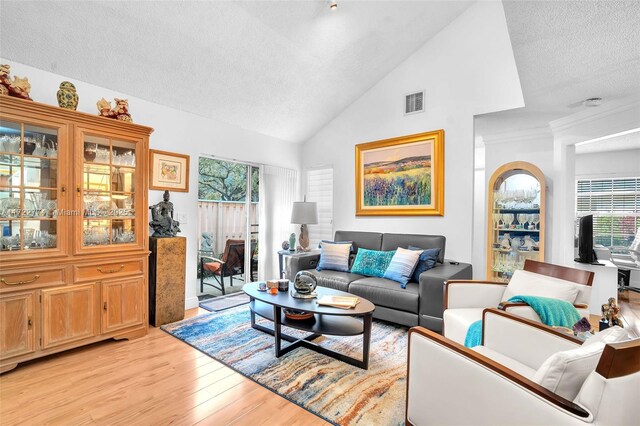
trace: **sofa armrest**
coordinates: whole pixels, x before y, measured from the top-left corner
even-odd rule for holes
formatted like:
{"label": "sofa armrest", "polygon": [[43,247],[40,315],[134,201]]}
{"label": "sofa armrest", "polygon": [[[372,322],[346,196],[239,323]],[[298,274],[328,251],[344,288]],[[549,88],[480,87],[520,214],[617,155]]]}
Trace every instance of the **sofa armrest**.
{"label": "sofa armrest", "polygon": [[452,264],[445,260],[445,264],[439,264],[436,267],[422,273],[419,278],[419,292],[420,304],[419,308],[420,324],[430,329],[440,333],[442,329],[444,283],[448,280],[458,279],[463,280],[472,278],[472,265],[464,263]]}
{"label": "sofa armrest", "polygon": [[493,308],[483,310],[483,346],[522,363],[536,371],[548,357],[557,352],[574,349],[581,345],[582,341],[543,324]]}
{"label": "sofa armrest", "polygon": [[443,303],[445,309],[478,308],[495,307],[501,302],[507,284],[498,282],[481,280],[448,280],[445,284],[445,293]]}
{"label": "sofa armrest", "polygon": [[[593,416],[580,406],[557,395],[541,386],[486,357],[448,339],[421,327],[415,327],[409,330],[406,425],[480,424],[582,424],[591,420]],[[465,409],[457,409],[462,401]]]}
{"label": "sofa armrest", "polygon": [[297,273],[302,270],[315,269],[317,265],[320,258],[320,253],[298,253],[284,257],[285,266],[284,266],[286,273],[286,278],[292,281]]}

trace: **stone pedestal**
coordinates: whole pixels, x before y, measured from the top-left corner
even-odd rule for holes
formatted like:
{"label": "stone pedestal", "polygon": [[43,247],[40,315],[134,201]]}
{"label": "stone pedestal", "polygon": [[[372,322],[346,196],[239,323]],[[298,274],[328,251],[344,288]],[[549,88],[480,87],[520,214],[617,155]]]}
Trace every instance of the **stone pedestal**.
{"label": "stone pedestal", "polygon": [[149,323],[156,327],[184,319],[185,307],[186,246],[186,237],[161,238],[157,237],[149,237],[151,254],[149,264]]}

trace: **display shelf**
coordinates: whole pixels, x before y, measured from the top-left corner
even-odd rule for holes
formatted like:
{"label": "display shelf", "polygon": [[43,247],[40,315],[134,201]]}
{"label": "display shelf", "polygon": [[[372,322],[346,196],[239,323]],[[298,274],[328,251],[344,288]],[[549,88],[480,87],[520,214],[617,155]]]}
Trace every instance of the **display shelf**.
{"label": "display shelf", "polygon": [[[488,208],[487,227],[488,231],[487,248],[487,279],[497,279],[503,282],[508,282],[514,270],[522,269],[525,259],[544,260],[545,206],[546,190],[544,174],[535,166],[525,162],[514,162],[503,165],[494,172],[490,179],[488,187]],[[514,238],[520,239],[515,246],[520,247],[522,240],[532,240],[539,250],[521,250],[513,249],[505,250],[500,248],[501,243],[507,244],[504,238],[508,238],[508,246]],[[526,224],[521,228],[511,228],[510,224]],[[526,229],[532,224],[536,224],[536,229]]]}

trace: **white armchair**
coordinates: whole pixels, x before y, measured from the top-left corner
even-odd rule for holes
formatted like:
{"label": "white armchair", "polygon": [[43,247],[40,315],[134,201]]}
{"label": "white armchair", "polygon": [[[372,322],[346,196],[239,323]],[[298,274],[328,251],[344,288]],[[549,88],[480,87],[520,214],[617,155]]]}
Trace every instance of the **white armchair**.
{"label": "white armchair", "polygon": [[640,339],[621,343],[608,343],[624,339],[626,335],[620,328],[593,336],[590,344],[581,345],[579,340],[536,322],[494,309],[486,309],[483,318],[483,345],[470,349],[422,327],[414,327],[409,332],[406,420],[406,425],[457,425],[594,424],[636,424],[640,414],[640,405],[637,400],[640,383]]}
{"label": "white armchair", "polygon": [[444,336],[459,343],[464,343],[468,328],[474,322],[481,319],[483,309],[496,307],[522,317],[541,322],[540,318],[528,305],[521,303],[505,302],[511,297],[517,295],[531,295],[562,299],[572,302],[582,317],[589,317],[589,302],[594,273],[526,259],[524,270],[515,272],[509,284],[491,281],[473,280],[450,280],[445,283],[444,298],[443,331]]}

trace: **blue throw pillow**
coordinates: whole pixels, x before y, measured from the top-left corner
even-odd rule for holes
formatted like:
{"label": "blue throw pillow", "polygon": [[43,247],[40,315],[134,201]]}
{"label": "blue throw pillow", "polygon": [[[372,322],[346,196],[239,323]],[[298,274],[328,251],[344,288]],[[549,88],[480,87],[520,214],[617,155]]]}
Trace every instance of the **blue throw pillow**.
{"label": "blue throw pillow", "polygon": [[380,251],[364,249],[360,248],[358,251],[350,273],[376,277],[382,277],[387,269],[396,251]]}
{"label": "blue throw pillow", "polygon": [[402,288],[406,288],[406,285],[412,277],[412,274],[418,262],[421,252],[402,248],[398,248],[383,276],[383,277],[400,283]]}
{"label": "blue throw pillow", "polygon": [[322,241],[320,245],[321,250],[319,262],[316,269],[319,271],[324,270],[332,270],[344,272],[349,272],[349,259],[352,243],[350,242],[343,242],[337,243],[326,241]]}
{"label": "blue throw pillow", "polygon": [[436,266],[438,257],[440,252],[440,248],[424,249],[412,246],[407,247],[411,250],[422,250],[419,260],[414,271],[412,279],[416,282],[419,282],[419,277],[421,273],[433,268]]}

